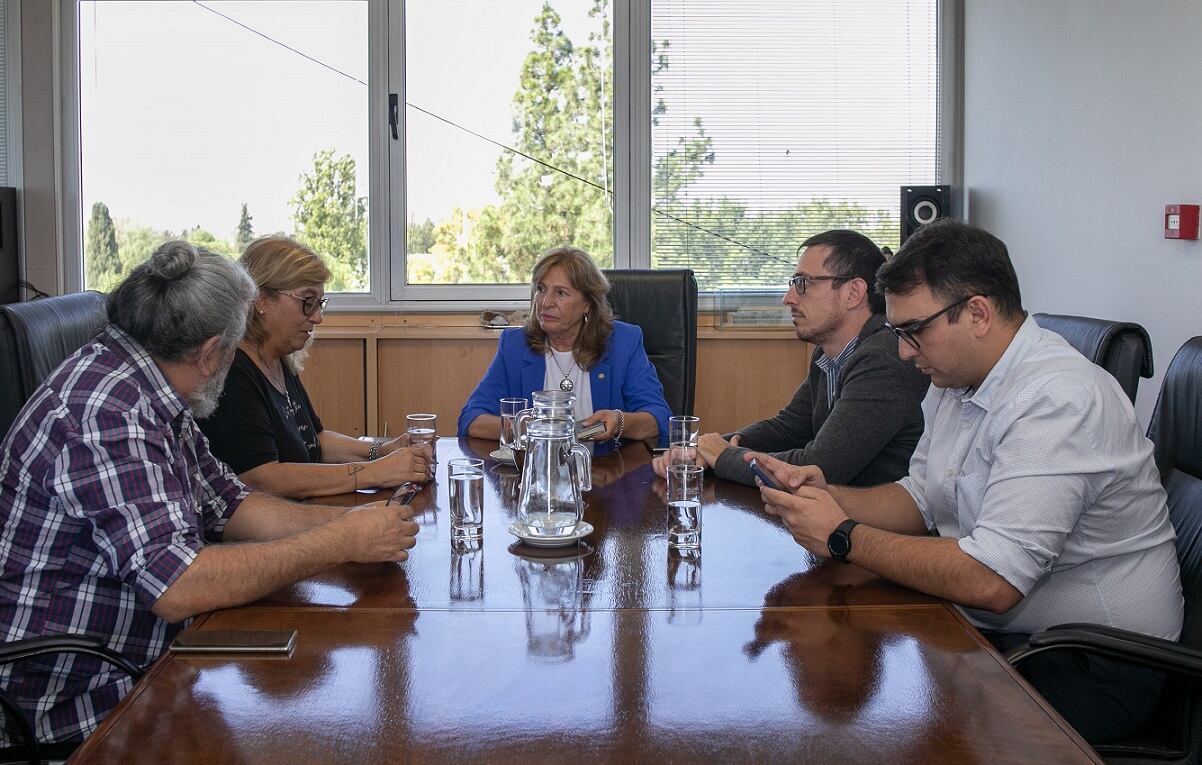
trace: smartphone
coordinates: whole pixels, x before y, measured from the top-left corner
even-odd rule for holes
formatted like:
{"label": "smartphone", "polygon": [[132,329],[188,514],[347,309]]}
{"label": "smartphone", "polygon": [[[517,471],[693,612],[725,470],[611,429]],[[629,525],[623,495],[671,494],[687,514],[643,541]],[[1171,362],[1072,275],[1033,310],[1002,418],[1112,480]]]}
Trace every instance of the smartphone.
{"label": "smartphone", "polygon": [[749,463],[750,468],[763,485],[772,489],[781,490],[775,482],[763,468],[758,464],[757,460],[753,458]]}
{"label": "smartphone", "polygon": [[295,645],[297,630],[185,630],[177,635],[168,648],[174,652],[238,652],[284,654],[290,653]]}
{"label": "smartphone", "polygon": [[578,421],[576,425],[576,435],[578,440],[583,440],[604,431],[606,426],[603,420],[599,420],[591,425],[586,426],[581,423],[584,421]]}

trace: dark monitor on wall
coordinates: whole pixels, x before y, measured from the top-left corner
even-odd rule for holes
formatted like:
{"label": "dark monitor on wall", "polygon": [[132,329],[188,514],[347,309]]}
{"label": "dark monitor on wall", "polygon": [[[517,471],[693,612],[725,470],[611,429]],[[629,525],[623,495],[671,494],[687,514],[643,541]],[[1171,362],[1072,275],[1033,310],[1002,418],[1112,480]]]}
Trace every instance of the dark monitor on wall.
{"label": "dark monitor on wall", "polygon": [[18,221],[16,205],[16,189],[12,187],[0,187],[0,304],[18,302],[20,298],[18,267]]}

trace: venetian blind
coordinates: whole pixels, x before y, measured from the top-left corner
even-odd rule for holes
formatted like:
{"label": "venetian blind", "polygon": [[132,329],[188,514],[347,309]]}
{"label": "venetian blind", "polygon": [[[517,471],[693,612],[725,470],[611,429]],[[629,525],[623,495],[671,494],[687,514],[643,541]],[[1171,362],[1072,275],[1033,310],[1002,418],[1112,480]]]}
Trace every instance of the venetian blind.
{"label": "venetian blind", "polygon": [[882,245],[897,246],[900,184],[940,182],[937,118],[938,95],[937,0],[746,0],[652,0],[653,268],[694,268],[703,291],[734,286],[780,288],[795,266],[797,245],[807,236],[832,228],[856,228]]}

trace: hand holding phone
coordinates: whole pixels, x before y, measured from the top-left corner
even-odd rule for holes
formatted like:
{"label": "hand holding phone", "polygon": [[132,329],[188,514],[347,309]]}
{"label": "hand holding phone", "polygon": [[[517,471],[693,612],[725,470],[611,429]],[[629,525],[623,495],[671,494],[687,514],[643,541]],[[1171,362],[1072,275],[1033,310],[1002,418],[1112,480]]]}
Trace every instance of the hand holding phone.
{"label": "hand holding phone", "polygon": [[750,468],[762,484],[770,489],[781,490],[765,469],[760,466],[754,457],[748,463]]}

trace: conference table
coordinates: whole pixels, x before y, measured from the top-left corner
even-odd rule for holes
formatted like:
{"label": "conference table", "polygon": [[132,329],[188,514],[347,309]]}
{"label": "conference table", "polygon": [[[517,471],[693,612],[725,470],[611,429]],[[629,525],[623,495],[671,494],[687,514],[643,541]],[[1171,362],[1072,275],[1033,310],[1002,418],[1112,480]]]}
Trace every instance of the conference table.
{"label": "conference table", "polygon": [[[651,452],[639,441],[593,460],[594,489],[585,495],[592,535],[568,548],[531,548],[507,532],[519,505],[520,473],[490,456],[497,442],[440,438],[436,478],[413,499],[419,542],[405,563],[341,565],[248,605],[201,615],[188,629],[296,629],[298,642],[288,657],[166,654],[73,756],[72,763],[443,762],[799,762],[1100,762],[1095,753],[951,605],[835,561],[817,559],[795,543],[780,521],[764,512],[756,489],[706,477],[700,554],[669,550],[663,482],[650,469]],[[460,455],[485,459],[485,525],[479,549],[454,550],[450,541],[447,461]],[[345,505],[383,497],[358,494],[336,498]]]}

